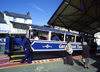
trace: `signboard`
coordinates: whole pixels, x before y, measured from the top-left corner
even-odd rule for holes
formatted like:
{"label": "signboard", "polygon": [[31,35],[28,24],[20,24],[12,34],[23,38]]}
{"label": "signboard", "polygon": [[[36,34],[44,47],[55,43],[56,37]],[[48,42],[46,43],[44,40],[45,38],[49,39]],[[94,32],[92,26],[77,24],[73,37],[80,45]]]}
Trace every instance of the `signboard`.
{"label": "signboard", "polygon": [[[35,51],[65,51],[65,49],[67,46],[68,45],[64,42],[58,41],[49,41],[37,40],[39,41],[33,40],[32,43],[32,50]],[[70,43],[73,50],[82,50],[82,47],[80,43],[70,42],[72,43]]]}

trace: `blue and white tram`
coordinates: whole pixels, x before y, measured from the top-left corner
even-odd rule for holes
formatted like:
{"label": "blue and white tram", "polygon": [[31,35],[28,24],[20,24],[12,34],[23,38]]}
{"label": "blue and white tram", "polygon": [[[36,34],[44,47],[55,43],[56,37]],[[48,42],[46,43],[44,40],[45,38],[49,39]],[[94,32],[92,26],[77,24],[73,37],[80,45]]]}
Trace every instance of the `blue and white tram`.
{"label": "blue and white tram", "polygon": [[[29,33],[31,42],[32,55],[33,59],[41,59],[45,58],[60,57],[65,57],[66,50],[65,49],[67,45],[66,42],[66,38],[69,38],[70,39],[70,43],[74,52],[73,51],[73,55],[80,55],[80,53],[82,49],[81,43],[82,39],[81,37],[80,39],[80,35],[73,33],[66,32],[52,29],[46,27],[45,29],[45,27],[35,26],[31,25],[33,26],[30,26],[28,31],[26,32]],[[20,34],[19,37],[19,38],[14,36],[10,37],[8,37],[6,38],[6,42],[5,53],[9,55],[11,59],[15,59],[11,57],[14,55],[23,55],[24,53],[24,51],[22,45],[23,37],[20,37]],[[35,40],[34,37],[36,35],[38,35],[39,39],[40,40]],[[55,38],[57,39],[54,39]]]}
{"label": "blue and white tram", "polygon": [[[33,52],[46,52],[50,51],[48,52],[57,51],[65,51],[65,49],[67,45],[65,40],[67,39],[65,38],[69,38],[70,39],[70,43],[72,47],[73,50],[76,51],[82,50],[81,42],[77,42],[77,37],[79,37],[79,35],[77,34],[66,32],[57,30],[51,29],[46,28],[38,27],[31,26],[29,32],[30,30],[29,34],[30,32],[31,43],[32,41],[31,47]],[[54,40],[52,40],[52,36],[54,35],[56,35],[60,38],[59,39],[58,41]],[[39,38],[39,40],[34,40],[34,34],[37,33]]]}
{"label": "blue and white tram", "polygon": [[[88,42],[88,43],[91,47],[91,53],[94,53],[95,50],[93,50],[97,48],[94,48],[93,44],[94,40],[94,36],[89,34],[83,33],[79,35],[80,34],[78,34],[67,32],[57,30],[45,27],[43,27],[31,25],[29,28],[30,29],[26,32],[29,33],[31,42],[32,56],[33,58],[31,59],[38,59],[58,57],[65,57],[66,55],[66,51],[65,49],[67,45],[66,43],[66,39],[69,39],[70,41],[70,43],[74,52],[73,51],[73,55],[81,55],[82,51],[82,47],[81,42],[84,41]],[[7,56],[10,56],[10,60],[14,59],[13,57],[12,59],[12,55],[14,57],[13,55],[15,55],[15,57],[17,60],[16,55],[23,55],[24,53],[23,47],[22,46],[23,36],[25,36],[25,34],[23,35],[17,34],[19,35],[15,36],[17,35],[9,37],[6,38],[6,42],[5,53],[9,55]],[[39,38],[39,40],[35,40],[34,37],[35,36],[37,35]]]}

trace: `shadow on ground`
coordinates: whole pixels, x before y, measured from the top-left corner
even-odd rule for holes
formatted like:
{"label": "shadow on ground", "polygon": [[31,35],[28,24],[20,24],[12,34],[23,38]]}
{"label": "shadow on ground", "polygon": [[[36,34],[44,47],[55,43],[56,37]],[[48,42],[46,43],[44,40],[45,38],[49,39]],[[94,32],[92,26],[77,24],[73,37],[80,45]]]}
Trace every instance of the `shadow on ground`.
{"label": "shadow on ground", "polygon": [[91,65],[98,69],[96,72],[100,72],[100,56],[92,56],[91,58],[96,61],[92,64]]}

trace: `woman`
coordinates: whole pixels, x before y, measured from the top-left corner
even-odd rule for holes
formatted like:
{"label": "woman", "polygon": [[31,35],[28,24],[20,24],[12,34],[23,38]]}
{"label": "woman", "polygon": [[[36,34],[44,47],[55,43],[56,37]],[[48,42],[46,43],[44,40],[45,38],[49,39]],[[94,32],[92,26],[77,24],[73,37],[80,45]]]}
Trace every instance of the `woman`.
{"label": "woman", "polygon": [[66,50],[66,64],[69,65],[73,65],[74,63],[73,64],[72,53],[73,51],[69,42],[69,39],[66,40],[67,45]]}
{"label": "woman", "polygon": [[84,64],[84,68],[89,68],[89,61],[90,53],[89,52],[90,48],[88,44],[86,43],[88,42],[83,42],[82,45],[83,50],[82,55],[85,60]]}

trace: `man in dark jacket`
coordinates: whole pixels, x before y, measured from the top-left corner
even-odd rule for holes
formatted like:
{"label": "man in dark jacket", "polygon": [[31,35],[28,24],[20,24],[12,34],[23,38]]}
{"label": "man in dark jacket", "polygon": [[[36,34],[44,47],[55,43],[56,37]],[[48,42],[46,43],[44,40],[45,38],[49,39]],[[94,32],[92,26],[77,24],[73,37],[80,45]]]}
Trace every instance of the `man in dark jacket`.
{"label": "man in dark jacket", "polygon": [[28,58],[27,63],[31,63],[31,51],[30,53],[31,49],[30,45],[31,43],[29,39],[29,35],[25,35],[27,36],[23,39],[23,47],[25,52],[25,56],[24,57],[21,61],[21,63],[25,63],[24,62],[27,57],[27,60]]}

